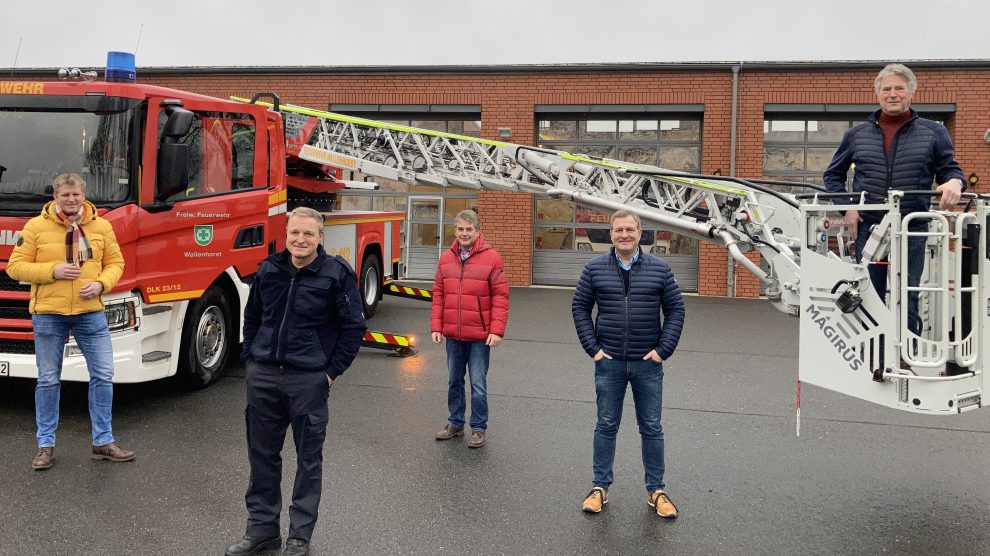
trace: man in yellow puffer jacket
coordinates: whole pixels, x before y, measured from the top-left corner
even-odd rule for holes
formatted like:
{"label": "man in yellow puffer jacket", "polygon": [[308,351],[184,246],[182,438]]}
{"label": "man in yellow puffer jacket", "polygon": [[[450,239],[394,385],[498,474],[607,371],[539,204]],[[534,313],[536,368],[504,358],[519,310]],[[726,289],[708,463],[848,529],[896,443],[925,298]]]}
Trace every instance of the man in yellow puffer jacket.
{"label": "man in yellow puffer jacket", "polygon": [[38,471],[50,468],[54,459],[55,432],[58,424],[61,374],[64,348],[70,332],[85,357],[89,374],[89,409],[92,425],[92,459],[131,462],[135,457],[134,452],[122,449],[114,441],[111,424],[114,367],[111,341],[101,295],[111,290],[122,275],[124,260],[110,223],[97,215],[95,206],[85,200],[85,182],[79,175],[71,173],[58,176],[53,182],[54,201],[47,203],[39,215],[27,223],[10,257],[7,272],[13,279],[32,284],[30,308],[34,332],[38,379],[35,393],[38,451],[31,466]]}

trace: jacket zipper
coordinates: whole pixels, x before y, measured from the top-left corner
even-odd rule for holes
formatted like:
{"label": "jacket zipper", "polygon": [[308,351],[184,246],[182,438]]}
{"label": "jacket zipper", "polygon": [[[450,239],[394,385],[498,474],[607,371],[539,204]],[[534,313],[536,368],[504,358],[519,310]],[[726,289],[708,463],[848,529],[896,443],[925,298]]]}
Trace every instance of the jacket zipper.
{"label": "jacket zipper", "polygon": [[[71,300],[69,306],[69,315],[75,315],[75,299],[78,295],[71,295],[71,293],[78,293],[76,288],[75,283],[77,279],[72,279],[70,282],[70,294],[69,299]],[[66,233],[62,235],[65,237],[69,232],[69,228],[70,227],[66,226]],[[66,263],[70,263],[72,261],[66,261]],[[81,276],[81,266],[80,269],[80,278]]]}
{"label": "jacket zipper", "polygon": [[627,360],[628,331],[629,330],[628,299],[628,294],[627,292],[624,298],[625,314],[625,330],[627,331],[623,338],[623,361]]}
{"label": "jacket zipper", "polygon": [[293,300],[294,287],[299,273],[302,269],[298,269],[296,274],[290,280],[290,287],[287,296],[286,304],[277,336],[276,360],[281,361],[284,355],[284,342],[282,341],[282,337],[285,332],[285,324],[289,310]]}
{"label": "jacket zipper", "polygon": [[[458,339],[462,338],[461,329],[461,303],[463,291],[463,281],[465,260],[459,258],[461,265],[458,287],[457,306],[457,335]],[[456,256],[460,257],[459,252]]]}
{"label": "jacket zipper", "polygon": [[[625,281],[622,274],[622,269],[616,261],[615,263],[619,277],[623,284],[624,290],[624,320],[625,324],[624,329],[626,332],[623,337],[622,359],[627,360],[628,337],[629,323],[628,303],[629,299],[629,287],[626,287]],[[632,266],[630,266],[629,275],[630,288],[631,287],[632,275]]]}

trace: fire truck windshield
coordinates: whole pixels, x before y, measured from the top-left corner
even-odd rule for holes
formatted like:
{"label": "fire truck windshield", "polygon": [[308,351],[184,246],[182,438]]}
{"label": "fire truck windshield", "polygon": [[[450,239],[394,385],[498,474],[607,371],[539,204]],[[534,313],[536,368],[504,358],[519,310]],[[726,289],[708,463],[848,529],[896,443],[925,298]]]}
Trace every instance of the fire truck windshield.
{"label": "fire truck windshield", "polygon": [[132,151],[133,137],[137,136],[138,104],[125,109],[99,112],[66,109],[62,107],[49,109],[10,109],[0,106],[0,197],[4,210],[37,210],[41,203],[52,198],[52,182],[57,175],[71,172],[80,174],[86,182],[86,198],[98,206],[112,206],[119,205],[133,198],[139,149]]}

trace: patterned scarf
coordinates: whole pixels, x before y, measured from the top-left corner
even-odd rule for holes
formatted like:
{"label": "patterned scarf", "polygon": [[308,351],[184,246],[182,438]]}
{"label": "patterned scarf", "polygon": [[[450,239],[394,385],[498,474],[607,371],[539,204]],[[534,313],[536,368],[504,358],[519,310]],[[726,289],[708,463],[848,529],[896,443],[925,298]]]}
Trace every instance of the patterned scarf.
{"label": "patterned scarf", "polygon": [[67,231],[65,239],[66,251],[66,262],[74,264],[79,267],[85,262],[93,257],[92,248],[80,223],[84,213],[84,207],[81,207],[79,211],[73,215],[65,215],[56,204],[55,212],[67,227]]}

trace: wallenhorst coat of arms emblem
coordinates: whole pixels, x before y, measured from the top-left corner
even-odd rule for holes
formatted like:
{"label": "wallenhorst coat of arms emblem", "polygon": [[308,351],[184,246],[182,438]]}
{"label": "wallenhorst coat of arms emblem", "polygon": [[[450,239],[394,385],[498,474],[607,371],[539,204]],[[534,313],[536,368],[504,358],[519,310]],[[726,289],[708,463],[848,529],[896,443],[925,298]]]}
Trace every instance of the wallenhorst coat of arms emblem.
{"label": "wallenhorst coat of arms emblem", "polygon": [[207,246],[213,241],[213,225],[196,225],[194,228],[194,237],[197,244],[201,246]]}

